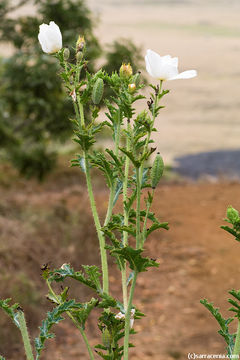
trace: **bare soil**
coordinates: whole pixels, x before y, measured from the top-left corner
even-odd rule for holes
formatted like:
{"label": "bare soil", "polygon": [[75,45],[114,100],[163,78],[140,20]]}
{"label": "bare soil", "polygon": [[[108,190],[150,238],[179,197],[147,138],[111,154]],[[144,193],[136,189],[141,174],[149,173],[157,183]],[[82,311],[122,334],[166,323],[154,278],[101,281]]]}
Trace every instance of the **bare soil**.
{"label": "bare soil", "polygon": [[[145,318],[135,322],[135,328],[138,333],[131,339],[137,347],[131,350],[130,360],[186,359],[188,352],[217,354],[225,352],[225,345],[221,337],[217,334],[218,326],[215,321],[199,302],[200,299],[206,297],[220,307],[226,316],[228,290],[239,287],[239,244],[219,228],[223,221],[227,206],[231,204],[240,210],[240,184],[231,182],[214,184],[198,183],[162,184],[157,191],[153,209],[163,221],[169,221],[170,231],[163,230],[154,234],[146,246],[146,253],[160,262],[160,269],[152,269],[140,275],[135,297],[134,304],[146,314]],[[42,263],[51,260],[54,266],[60,266],[64,262],[70,262],[77,268],[82,264],[98,262],[94,230],[90,215],[87,196],[84,185],[79,185],[75,177],[70,186],[62,180],[57,187],[53,186],[56,179],[52,178],[47,184],[41,186],[33,183],[26,185],[18,184],[18,189],[1,187],[2,204],[1,213],[1,242],[0,257],[3,279],[6,274],[3,270],[9,269],[8,289],[1,284],[1,294],[11,295],[12,286],[17,273],[23,273],[32,279],[29,294],[30,300],[23,298],[32,333],[36,335],[35,329],[44,315],[43,311],[52,307],[40,298],[46,291],[45,285],[40,279],[40,267]],[[47,360],[80,359],[87,359],[83,343],[79,334],[67,320],[56,327],[57,340],[51,340],[43,358]],[[21,359],[16,332],[12,341],[6,319],[3,317],[4,324],[1,328],[1,338],[8,346],[8,360]],[[110,281],[112,294],[120,297],[120,274],[112,264]],[[92,345],[99,343],[99,334],[95,327],[96,313],[90,320],[87,329]],[[107,193],[96,183],[98,208],[104,213],[107,203]],[[77,291],[72,284],[71,293],[80,300],[90,295]],[[72,227],[67,244],[63,244],[62,232],[66,229],[68,233]],[[70,216],[77,213],[75,224],[67,222]],[[20,283],[20,291],[26,291],[25,283]],[[40,213],[48,214],[42,219],[38,217]],[[31,298],[36,291],[37,296],[35,300]],[[14,295],[20,295],[15,290]]]}

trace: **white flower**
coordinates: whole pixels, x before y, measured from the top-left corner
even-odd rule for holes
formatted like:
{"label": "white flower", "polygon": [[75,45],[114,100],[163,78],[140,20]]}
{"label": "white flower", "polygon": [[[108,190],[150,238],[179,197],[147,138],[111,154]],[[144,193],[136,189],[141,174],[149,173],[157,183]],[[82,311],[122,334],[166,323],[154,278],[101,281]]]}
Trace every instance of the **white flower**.
{"label": "white flower", "polygon": [[178,58],[176,57],[173,58],[169,55],[161,56],[152,50],[148,49],[145,57],[146,69],[149,74],[154,78],[163,81],[167,80],[184,79],[188,79],[197,76],[197,70],[191,70],[185,71],[181,73],[178,73]]}
{"label": "white flower", "polygon": [[121,312],[119,312],[119,313],[115,315],[115,317],[118,321],[119,320],[125,319],[125,314],[124,314]]}
{"label": "white flower", "polygon": [[39,30],[38,38],[41,45],[43,51],[46,53],[50,54],[58,52],[62,47],[62,35],[60,30],[58,26],[55,22],[51,21],[49,25],[45,24],[44,23],[40,25]]}

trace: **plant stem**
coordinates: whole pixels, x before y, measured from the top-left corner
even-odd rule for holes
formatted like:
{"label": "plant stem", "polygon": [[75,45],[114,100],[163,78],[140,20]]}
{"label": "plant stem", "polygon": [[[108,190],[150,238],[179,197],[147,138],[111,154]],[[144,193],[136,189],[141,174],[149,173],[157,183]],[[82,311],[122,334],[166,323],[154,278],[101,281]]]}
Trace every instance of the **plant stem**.
{"label": "plant stem", "polygon": [[136,202],[137,200],[136,209],[136,248],[139,249],[140,247],[141,230],[140,225],[141,227],[140,220],[140,207],[141,191],[141,187],[140,172],[140,168],[136,168],[136,192],[137,190],[136,198],[137,196]]}
{"label": "plant stem", "polygon": [[27,360],[34,360],[32,349],[28,332],[25,317],[23,311],[20,310],[18,313],[18,319],[21,333],[24,345],[25,352]]}
{"label": "plant stem", "polygon": [[[142,248],[146,239],[146,235],[147,231],[146,226],[147,228],[147,221],[151,205],[150,201],[149,203],[148,201],[147,206],[146,213],[143,226],[142,233],[141,242],[140,247]],[[154,188],[152,191],[152,197],[154,194]]]}
{"label": "plant stem", "polygon": [[235,341],[234,349],[233,351],[233,355],[239,355],[240,353],[240,321],[238,318],[238,324],[237,333]]}
{"label": "plant stem", "polygon": [[[94,356],[88,340],[85,332],[83,329],[71,313],[72,312],[68,311],[66,312],[69,317],[74,323],[79,330],[82,336],[85,343],[91,360],[94,360]],[[60,299],[57,295],[52,288],[52,287],[48,280],[46,281],[48,286],[48,287],[51,294],[54,298],[56,302],[56,303],[60,305],[62,303]]]}
{"label": "plant stem", "polygon": [[72,314],[68,311],[67,314],[72,320],[76,326],[79,330],[82,336],[86,346],[91,360],[94,360],[94,356],[90,345],[87,337],[85,332],[82,328],[78,323],[77,321]]}
{"label": "plant stem", "polygon": [[[125,204],[128,198],[128,180],[129,172],[130,160],[128,156],[126,156],[125,159],[125,169],[124,173],[123,190],[123,204],[124,222],[124,226],[128,226],[128,220],[129,214],[126,208],[125,209]],[[127,276],[126,265],[126,261],[124,261],[124,264],[122,270],[121,269],[122,275],[122,283],[123,301],[125,312],[127,309],[127,303],[128,299],[127,288]],[[124,246],[128,245],[128,233],[126,230],[123,234],[123,246]],[[128,135],[127,137],[126,144],[126,148],[128,152],[130,149],[130,140]],[[131,127],[130,122],[128,118],[127,131],[130,132]]]}
{"label": "plant stem", "polygon": [[125,315],[125,325],[124,344],[124,355],[123,360],[128,360],[128,355],[129,341],[130,323],[130,318],[132,306],[132,302],[135,288],[137,276],[139,274],[135,271],[129,295],[128,305],[126,314]]}
{"label": "plant stem", "polygon": [[103,279],[103,292],[107,293],[108,295],[109,290],[108,269],[107,255],[105,247],[105,239],[103,233],[101,229],[101,226],[99,218],[93,193],[92,183],[91,181],[89,169],[89,165],[88,154],[86,150],[85,153],[85,159],[86,175],[86,179],[89,197],[93,216],[98,236],[99,240],[102,269]]}
{"label": "plant stem", "polygon": [[[112,215],[114,198],[115,194],[116,186],[117,182],[116,179],[115,179],[112,186],[111,186],[109,198],[107,213],[105,218],[104,225],[105,227],[108,223]],[[119,108],[118,113],[118,120],[116,134],[114,140],[115,141],[114,152],[115,156],[118,156],[119,150],[120,135],[121,125],[121,112]]]}
{"label": "plant stem", "polygon": [[[98,236],[100,247],[101,262],[102,266],[103,282],[103,292],[107,293],[108,295],[109,290],[108,267],[107,259],[107,255],[105,247],[105,239],[102,231],[94,197],[93,190],[90,173],[89,168],[88,152],[84,149],[85,166],[86,170],[85,174],[88,191],[90,202],[92,212],[94,221]],[[84,114],[83,104],[81,102],[79,97],[77,97],[80,114],[81,122],[81,126],[83,127],[85,125]]]}

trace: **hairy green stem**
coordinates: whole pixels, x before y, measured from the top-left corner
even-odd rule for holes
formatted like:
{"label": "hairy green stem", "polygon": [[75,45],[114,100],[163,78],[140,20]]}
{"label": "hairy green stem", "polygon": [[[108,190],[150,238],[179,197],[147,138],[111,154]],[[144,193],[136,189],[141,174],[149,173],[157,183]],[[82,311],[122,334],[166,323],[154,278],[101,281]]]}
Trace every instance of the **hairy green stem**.
{"label": "hairy green stem", "polygon": [[23,311],[20,310],[18,313],[18,317],[17,317],[19,324],[22,337],[24,345],[25,352],[27,360],[34,360],[32,349],[28,332],[25,317]]}
{"label": "hairy green stem", "polygon": [[140,209],[141,191],[141,187],[140,172],[140,168],[136,168],[136,193],[137,191],[136,198],[136,220],[136,248],[139,249],[140,247],[141,233],[140,214]]}
{"label": "hairy green stem", "polygon": [[125,314],[125,321],[124,340],[124,355],[123,360],[128,360],[128,355],[129,341],[130,323],[130,319],[132,306],[132,302],[135,288],[137,276],[139,274],[135,271],[129,295],[127,310]]}
{"label": "hairy green stem", "polygon": [[[69,317],[74,323],[76,327],[77,327],[80,332],[82,336],[86,346],[91,360],[94,360],[94,355],[85,332],[78,322],[71,313],[72,312],[68,311],[66,312]],[[57,295],[52,288],[52,287],[48,280],[47,279],[47,284],[50,292],[51,294],[54,298],[57,304],[61,305],[61,303],[62,303],[60,299]]]}
{"label": "hairy green stem", "polygon": [[239,355],[240,353],[240,321],[238,318],[238,325],[236,337],[235,342],[233,353],[233,355]]}
{"label": "hairy green stem", "polygon": [[[141,242],[140,247],[142,248],[146,239],[147,231],[147,223],[149,212],[150,211],[151,203],[149,202],[148,201],[147,206],[146,213],[143,226],[142,233]],[[152,197],[154,194],[154,188],[152,191]]]}
{"label": "hairy green stem", "polygon": [[[104,226],[106,226],[110,220],[112,215],[114,198],[115,197],[116,183],[117,185],[116,179],[115,179],[111,187],[110,192],[108,204],[108,207],[104,223]],[[115,140],[114,152],[115,156],[118,156],[119,151],[119,147],[121,128],[121,113],[119,108],[118,113],[118,120],[116,133],[115,137],[114,141]]]}
{"label": "hairy green stem", "polygon": [[108,268],[107,255],[107,253],[105,247],[105,238],[101,229],[101,226],[98,214],[94,197],[93,192],[92,184],[89,169],[89,165],[88,154],[85,150],[85,159],[86,175],[86,179],[89,197],[93,216],[95,225],[97,232],[99,240],[102,269],[103,279],[103,292],[104,292],[108,294],[109,290]]}
{"label": "hairy green stem", "polygon": [[[123,206],[124,222],[124,226],[128,226],[128,223],[129,213],[125,207],[125,203],[127,202],[128,198],[128,180],[129,172],[130,160],[128,156],[126,156],[125,159],[125,169],[124,173],[123,190]],[[127,303],[128,299],[127,288],[127,275],[126,266],[126,262],[125,260],[121,271],[122,273],[122,285],[123,301],[125,312],[127,309]],[[123,246],[127,246],[128,244],[128,232],[124,230],[123,237]],[[126,148],[128,152],[130,149],[130,140],[128,135],[127,137],[126,144]],[[129,134],[130,128],[131,130],[130,120],[128,118],[127,130]]]}
{"label": "hairy green stem", "polygon": [[[92,183],[89,168],[89,164],[88,153],[85,149],[84,154],[86,171],[85,172],[86,180],[91,208],[96,229],[99,241],[102,268],[103,280],[103,292],[107,293],[108,295],[109,289],[108,266],[107,257],[107,253],[105,247],[105,238],[103,233],[101,229],[102,227],[99,218],[94,197]],[[79,96],[78,99],[78,104],[80,113],[81,123],[82,128],[85,124],[83,104],[81,102]]]}
{"label": "hairy green stem", "polygon": [[82,336],[86,346],[91,360],[94,360],[94,357],[93,352],[90,345],[87,337],[85,332],[79,324],[72,314],[68,311],[67,314],[71,319],[79,330]]}

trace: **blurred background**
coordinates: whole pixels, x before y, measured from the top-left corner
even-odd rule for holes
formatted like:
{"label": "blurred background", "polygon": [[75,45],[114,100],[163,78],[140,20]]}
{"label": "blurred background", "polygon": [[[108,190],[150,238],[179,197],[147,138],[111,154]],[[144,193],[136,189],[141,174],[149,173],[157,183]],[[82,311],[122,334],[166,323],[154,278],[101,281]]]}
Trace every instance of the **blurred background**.
{"label": "blurred background", "polygon": [[[135,326],[139,333],[135,338],[136,348],[131,351],[131,359],[185,359],[188,352],[205,353],[224,353],[225,346],[217,331],[217,325],[199,303],[200,298],[205,297],[215,302],[227,314],[227,290],[239,287],[238,246],[220,229],[228,204],[240,209],[240,154],[239,141],[240,127],[239,114],[240,104],[239,87],[240,29],[239,16],[240,4],[238,0],[150,0],[87,0],[54,0],[22,1],[1,0],[0,5],[0,273],[0,297],[11,297],[25,308],[33,338],[46,310],[52,307],[43,296],[47,291],[40,275],[40,265],[50,261],[53,267],[69,261],[77,268],[82,263],[99,263],[97,243],[86,192],[84,177],[78,169],[69,168],[70,160],[78,150],[71,141],[72,129],[68,119],[72,114],[72,106],[63,89],[55,60],[41,51],[37,38],[39,24],[53,20],[59,25],[63,35],[63,44],[71,49],[79,34],[84,34],[87,42],[90,71],[95,71],[102,67],[109,72],[118,70],[122,62],[131,62],[135,71],[140,70],[145,81],[150,81],[144,66],[144,56],[148,47],[160,54],[179,57],[179,71],[194,69],[198,71],[198,78],[164,83],[164,88],[171,91],[164,99],[164,105],[156,124],[159,131],[153,135],[158,148],[164,158],[167,170],[157,192],[154,205],[157,215],[170,223],[170,232],[153,235],[146,249],[149,255],[158,256],[161,265],[159,270],[151,270],[150,281],[147,273],[140,276],[135,304],[148,316]],[[67,321],[56,329],[57,339],[51,342],[44,359],[87,359],[81,339]],[[22,351],[18,332],[1,312],[0,319],[0,353],[13,360],[18,359]],[[94,183],[100,214],[104,214],[107,204],[107,191],[101,178],[96,174]],[[118,295],[119,274],[113,266],[110,280],[113,294]],[[91,343],[95,345],[99,335],[92,317],[88,330],[91,334]],[[92,295],[71,286],[72,294],[82,300]],[[138,106],[139,111],[146,105],[144,100]],[[104,142],[108,141],[107,133]]]}

